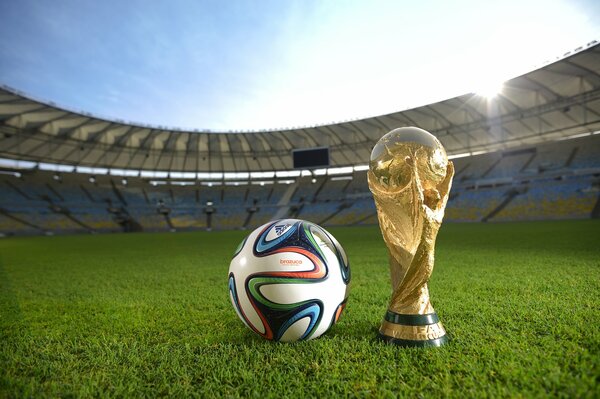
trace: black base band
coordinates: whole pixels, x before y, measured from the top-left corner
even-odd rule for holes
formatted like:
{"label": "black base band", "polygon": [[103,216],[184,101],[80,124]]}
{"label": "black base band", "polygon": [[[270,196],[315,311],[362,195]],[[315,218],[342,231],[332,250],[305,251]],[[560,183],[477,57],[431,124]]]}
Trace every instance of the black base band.
{"label": "black base band", "polygon": [[436,313],[424,314],[423,315],[417,314],[401,314],[393,312],[389,310],[385,313],[385,320],[391,323],[403,325],[416,326],[422,326],[434,324],[439,322],[439,319]]}
{"label": "black base band", "polygon": [[391,337],[378,333],[378,338],[389,344],[393,344],[398,346],[409,347],[438,347],[446,344],[449,340],[448,336],[446,335],[436,339],[424,340],[410,340],[398,339]]}

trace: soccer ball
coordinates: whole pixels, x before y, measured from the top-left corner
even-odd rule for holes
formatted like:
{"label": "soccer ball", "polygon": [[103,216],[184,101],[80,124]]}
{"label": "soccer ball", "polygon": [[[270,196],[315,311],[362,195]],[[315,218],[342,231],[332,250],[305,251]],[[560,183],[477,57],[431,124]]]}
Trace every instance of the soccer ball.
{"label": "soccer ball", "polygon": [[339,318],[346,304],[350,279],[350,269],[347,257],[342,247],[332,235],[318,225],[306,221],[293,219],[283,219],[270,222],[256,229],[240,243],[230,264],[229,275],[229,293],[234,308],[240,318],[249,329],[269,340],[292,342],[316,338],[326,332]]}

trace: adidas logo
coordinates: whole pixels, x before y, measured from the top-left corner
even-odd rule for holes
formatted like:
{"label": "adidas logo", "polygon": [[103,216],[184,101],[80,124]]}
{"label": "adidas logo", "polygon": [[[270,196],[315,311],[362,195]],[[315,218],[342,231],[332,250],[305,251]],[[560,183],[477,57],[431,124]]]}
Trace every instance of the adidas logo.
{"label": "adidas logo", "polygon": [[285,224],[283,225],[279,225],[275,226],[275,231],[277,235],[278,236],[279,236],[291,225],[289,224]]}

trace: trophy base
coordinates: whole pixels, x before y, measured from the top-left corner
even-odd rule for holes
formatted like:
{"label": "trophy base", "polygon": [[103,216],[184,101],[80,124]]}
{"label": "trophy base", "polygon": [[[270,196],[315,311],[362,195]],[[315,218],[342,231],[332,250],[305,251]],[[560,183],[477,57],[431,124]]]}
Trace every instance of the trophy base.
{"label": "trophy base", "polygon": [[440,346],[450,341],[443,326],[436,313],[431,313],[422,315],[416,314],[399,314],[388,310],[379,330],[378,337],[382,340],[388,343],[406,347],[417,347]]}

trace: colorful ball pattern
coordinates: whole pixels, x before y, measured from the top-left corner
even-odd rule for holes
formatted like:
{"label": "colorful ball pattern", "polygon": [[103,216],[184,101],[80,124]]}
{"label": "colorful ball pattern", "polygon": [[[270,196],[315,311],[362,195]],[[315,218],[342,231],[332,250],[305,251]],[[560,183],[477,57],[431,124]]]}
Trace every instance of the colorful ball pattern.
{"label": "colorful ball pattern", "polygon": [[346,304],[350,280],[350,266],[344,250],[335,238],[323,228],[307,221],[292,219],[282,219],[265,224],[254,231],[240,243],[230,264],[229,275],[229,293],[234,308],[240,318],[248,328],[268,340],[291,342],[316,338],[326,332],[339,318]]}

